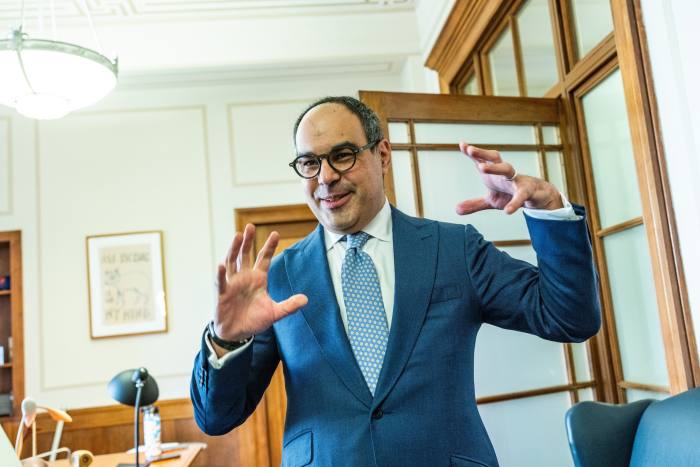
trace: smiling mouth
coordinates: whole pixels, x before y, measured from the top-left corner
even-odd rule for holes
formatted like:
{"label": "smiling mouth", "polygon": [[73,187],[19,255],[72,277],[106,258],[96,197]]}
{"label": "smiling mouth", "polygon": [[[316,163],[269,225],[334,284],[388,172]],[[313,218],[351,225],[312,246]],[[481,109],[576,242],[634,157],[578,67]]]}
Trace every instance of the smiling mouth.
{"label": "smiling mouth", "polygon": [[350,193],[349,192],[341,194],[327,196],[325,197],[318,197],[322,205],[323,206],[330,209],[336,209],[344,205],[349,198]]}

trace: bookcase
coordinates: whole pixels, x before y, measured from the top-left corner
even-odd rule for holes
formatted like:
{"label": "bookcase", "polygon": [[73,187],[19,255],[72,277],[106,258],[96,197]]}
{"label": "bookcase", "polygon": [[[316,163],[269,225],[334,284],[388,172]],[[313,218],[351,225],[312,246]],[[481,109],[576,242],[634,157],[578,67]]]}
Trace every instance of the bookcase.
{"label": "bookcase", "polygon": [[24,397],[23,319],[22,304],[21,232],[17,231],[0,232],[0,346],[2,350],[0,357],[0,421],[8,420],[21,414],[20,410],[21,402]]}

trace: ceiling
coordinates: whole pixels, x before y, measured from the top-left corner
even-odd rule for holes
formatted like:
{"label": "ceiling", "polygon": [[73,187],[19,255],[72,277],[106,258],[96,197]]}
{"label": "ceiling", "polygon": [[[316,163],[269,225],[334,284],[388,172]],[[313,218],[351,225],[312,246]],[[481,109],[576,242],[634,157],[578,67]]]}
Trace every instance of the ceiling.
{"label": "ceiling", "polygon": [[[118,56],[121,76],[130,84],[187,81],[229,81],[239,76],[243,79],[303,75],[321,73],[342,74],[381,70],[395,72],[406,58],[420,53],[414,0],[53,0],[56,19],[56,40],[71,42],[97,50],[110,57]],[[50,16],[51,0],[25,0],[24,30],[33,38],[50,38]],[[0,32],[9,31],[20,23],[20,0],[0,0]],[[94,20],[99,41],[92,36],[85,13],[85,1]]]}
{"label": "ceiling", "polygon": [[[99,22],[120,22],[138,20],[152,21],[200,19],[204,18],[215,19],[246,18],[263,16],[362,13],[382,12],[411,9],[415,6],[413,0],[87,0],[87,6],[92,16]],[[54,9],[58,22],[74,22],[85,18],[85,0],[54,0]],[[16,23],[20,16],[21,0],[0,0],[0,23]],[[50,0],[25,0],[26,18],[35,22],[40,12],[47,16],[50,11]]]}

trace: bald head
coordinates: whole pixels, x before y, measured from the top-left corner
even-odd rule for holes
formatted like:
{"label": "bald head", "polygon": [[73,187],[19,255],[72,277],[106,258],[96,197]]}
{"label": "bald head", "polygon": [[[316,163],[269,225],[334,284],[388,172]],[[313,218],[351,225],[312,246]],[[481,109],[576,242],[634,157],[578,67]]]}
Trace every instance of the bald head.
{"label": "bald head", "polygon": [[342,154],[348,158],[354,159],[354,165],[346,171],[340,173],[328,164],[327,159],[322,160],[320,171],[316,177],[303,180],[304,191],[308,205],[321,224],[330,231],[343,234],[354,233],[361,230],[375,217],[386,201],[384,192],[383,177],[387,171],[392,157],[387,139],[368,140],[362,120],[358,115],[342,103],[331,101],[316,104],[303,113],[296,125],[295,142],[298,154],[306,156],[336,154]]}

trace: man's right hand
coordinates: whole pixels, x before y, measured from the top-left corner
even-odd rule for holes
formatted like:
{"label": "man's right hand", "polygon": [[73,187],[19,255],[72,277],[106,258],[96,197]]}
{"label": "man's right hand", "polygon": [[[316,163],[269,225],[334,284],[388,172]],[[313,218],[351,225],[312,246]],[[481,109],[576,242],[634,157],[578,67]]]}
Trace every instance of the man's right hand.
{"label": "man's right hand", "polygon": [[247,224],[243,234],[237,233],[228,252],[225,264],[219,264],[217,277],[218,281],[218,302],[214,320],[214,329],[218,337],[230,341],[240,341],[266,330],[275,322],[289,315],[308,303],[306,295],[298,294],[280,302],[273,301],[267,291],[267,273],[276,248],[279,242],[279,235],[275,232],[271,233],[257,256],[255,264],[251,265],[252,252],[255,234],[255,226]]}

